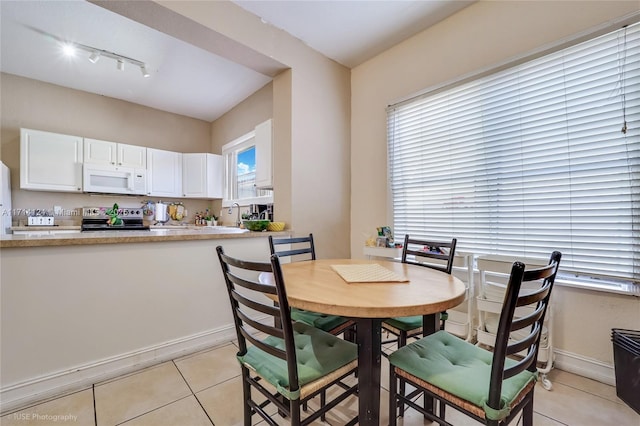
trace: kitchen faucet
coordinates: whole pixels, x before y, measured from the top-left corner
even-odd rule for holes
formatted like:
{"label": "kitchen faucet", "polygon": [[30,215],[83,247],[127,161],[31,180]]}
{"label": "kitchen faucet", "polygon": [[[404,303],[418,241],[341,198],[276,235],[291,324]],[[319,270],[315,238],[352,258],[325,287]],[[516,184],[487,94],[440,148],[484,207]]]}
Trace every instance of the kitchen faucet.
{"label": "kitchen faucet", "polygon": [[237,202],[235,203],[234,203],[229,207],[228,214],[232,214],[233,208],[235,206],[237,206],[237,215],[236,226],[239,227],[240,227],[241,223],[240,218],[240,206]]}

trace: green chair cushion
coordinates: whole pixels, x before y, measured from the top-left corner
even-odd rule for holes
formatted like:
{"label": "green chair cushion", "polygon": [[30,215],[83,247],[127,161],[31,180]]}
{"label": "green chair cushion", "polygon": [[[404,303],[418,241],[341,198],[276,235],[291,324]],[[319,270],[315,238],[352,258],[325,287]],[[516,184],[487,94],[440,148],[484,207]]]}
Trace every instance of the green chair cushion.
{"label": "green chair cushion", "polygon": [[423,316],[411,316],[407,317],[390,318],[385,320],[384,323],[388,324],[393,327],[399,330],[407,332],[417,329],[421,328],[423,325]]}
{"label": "green chair cushion", "polygon": [[[299,385],[301,387],[325,376],[357,359],[357,345],[339,338],[309,325],[297,322],[293,324],[296,350]],[[301,390],[289,391],[289,381],[286,361],[269,354],[252,345],[244,355],[238,355],[238,360],[254,371],[271,384],[284,396],[289,399],[299,399]],[[284,340],[269,335],[264,341],[268,345],[284,350]]]}
{"label": "green chair cushion", "polygon": [[[469,343],[444,331],[439,331],[401,348],[389,356],[389,363],[443,390],[483,408],[488,419],[499,420],[506,418],[510,410],[510,406],[513,401],[529,382],[537,380],[537,372],[533,373],[526,370],[504,381],[502,389],[501,406],[497,409],[493,409],[487,405],[493,353]],[[512,365],[515,361],[507,359],[506,366]]]}
{"label": "green chair cushion", "polygon": [[339,326],[348,320],[340,316],[323,314],[315,312],[292,308],[291,311],[291,319],[295,321],[304,323],[311,326],[315,327],[327,332]]}
{"label": "green chair cushion", "polygon": [[[409,316],[407,317],[403,317],[391,318],[384,320],[384,324],[385,323],[397,329],[402,331],[409,332],[413,330],[421,328],[423,325],[423,316]],[[440,314],[440,319],[445,321],[448,319],[448,315],[445,311]]]}

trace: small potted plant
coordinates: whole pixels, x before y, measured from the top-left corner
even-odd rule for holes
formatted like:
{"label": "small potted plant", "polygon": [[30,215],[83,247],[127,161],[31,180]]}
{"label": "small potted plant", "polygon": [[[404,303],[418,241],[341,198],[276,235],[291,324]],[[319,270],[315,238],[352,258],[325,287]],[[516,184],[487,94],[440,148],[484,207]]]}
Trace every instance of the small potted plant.
{"label": "small potted plant", "polygon": [[207,226],[217,226],[217,223],[218,217],[212,213],[207,209],[204,216],[205,221]]}
{"label": "small potted plant", "polygon": [[206,219],[207,226],[217,226],[218,217],[212,214],[211,215],[205,216],[205,221]]}

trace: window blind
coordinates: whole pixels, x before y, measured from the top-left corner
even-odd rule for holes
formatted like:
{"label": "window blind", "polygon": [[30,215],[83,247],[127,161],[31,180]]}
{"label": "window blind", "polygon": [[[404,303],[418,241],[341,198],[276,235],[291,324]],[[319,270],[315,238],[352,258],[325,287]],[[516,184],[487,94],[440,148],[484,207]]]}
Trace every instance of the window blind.
{"label": "window blind", "polygon": [[392,197],[394,234],[399,236],[458,238],[458,250],[486,254],[547,257],[553,249],[563,252],[562,270],[580,275],[616,277],[640,282],[640,25],[636,24],[611,33],[444,91],[423,96],[388,108],[389,183]]}

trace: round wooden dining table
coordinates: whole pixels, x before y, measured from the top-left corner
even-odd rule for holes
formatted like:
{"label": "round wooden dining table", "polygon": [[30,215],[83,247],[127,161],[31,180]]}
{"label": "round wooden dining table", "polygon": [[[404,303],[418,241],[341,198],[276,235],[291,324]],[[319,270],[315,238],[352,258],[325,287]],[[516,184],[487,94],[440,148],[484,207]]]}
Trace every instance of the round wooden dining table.
{"label": "round wooden dining table", "polygon": [[[359,425],[379,425],[380,418],[381,336],[381,323],[385,318],[418,315],[423,315],[423,335],[434,333],[439,322],[439,313],[460,304],[465,299],[465,284],[454,276],[426,267],[397,262],[387,261],[348,259],[325,259],[281,264],[289,306],[301,309],[353,318],[357,325],[359,400]],[[339,265],[362,265],[370,264],[379,272],[381,266],[392,278],[373,274],[373,279],[393,279],[388,281],[356,281],[369,279],[352,274],[346,277],[354,281],[349,283],[335,270],[348,269]]]}

